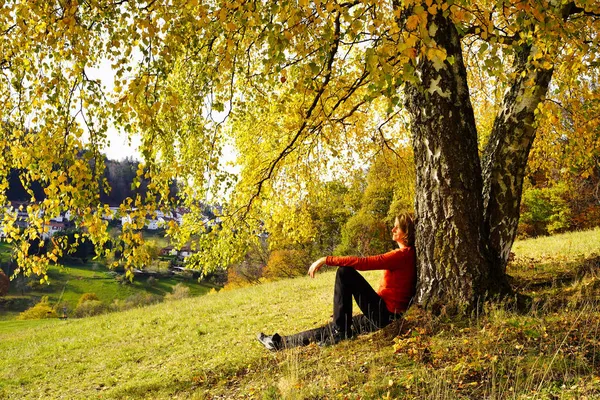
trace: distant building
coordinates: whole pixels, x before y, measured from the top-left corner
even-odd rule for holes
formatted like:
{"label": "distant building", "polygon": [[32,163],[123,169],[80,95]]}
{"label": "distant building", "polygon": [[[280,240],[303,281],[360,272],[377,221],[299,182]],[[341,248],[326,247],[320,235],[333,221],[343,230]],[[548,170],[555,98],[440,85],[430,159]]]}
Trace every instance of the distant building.
{"label": "distant building", "polygon": [[66,225],[64,222],[50,221],[51,222],[43,227],[45,227],[44,231],[41,236],[42,236],[42,239],[46,239],[50,238],[56,234],[56,233],[64,231],[66,229]]}
{"label": "distant building", "polygon": [[147,221],[146,227],[147,229],[152,230],[157,230],[159,227],[159,221],[155,219],[151,219]]}

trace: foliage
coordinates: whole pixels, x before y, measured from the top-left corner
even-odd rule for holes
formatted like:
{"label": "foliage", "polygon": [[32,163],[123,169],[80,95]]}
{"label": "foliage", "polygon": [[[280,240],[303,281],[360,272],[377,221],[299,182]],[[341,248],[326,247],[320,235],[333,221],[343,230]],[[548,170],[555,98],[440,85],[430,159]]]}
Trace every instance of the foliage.
{"label": "foliage", "polygon": [[295,205],[293,212],[297,220],[293,223],[288,222],[290,209],[282,208],[283,214],[274,213],[262,229],[268,229],[268,233],[263,233],[248,244],[246,256],[242,262],[231,265],[228,269],[227,289],[240,287],[261,282],[261,278],[273,279],[277,278],[304,275],[311,260],[334,252],[341,241],[343,228],[351,214],[356,211],[357,204],[362,195],[362,174],[358,174],[345,180],[336,179],[314,185],[304,198]]}
{"label": "foliage", "polygon": [[2,297],[9,293],[8,292],[10,287],[10,280],[2,270],[0,270],[0,297]]}
{"label": "foliage", "polygon": [[[57,261],[63,262],[71,260],[74,258],[79,259],[82,263],[86,263],[88,259],[95,255],[95,249],[93,244],[89,239],[84,236],[82,231],[71,229],[69,230],[61,231],[54,234],[51,240],[52,246],[59,246]],[[64,245],[69,249],[65,253],[59,248]]]}
{"label": "foliage", "polygon": [[338,248],[336,248],[336,253],[344,255],[351,254],[364,256],[384,253],[389,250],[392,244],[390,237],[390,228],[378,217],[365,213],[359,213],[351,218],[344,227],[342,234],[342,242]]}
{"label": "foliage", "polygon": [[414,200],[414,165],[410,151],[403,147],[399,153],[385,150],[374,158],[369,168],[366,179],[366,186],[360,200],[360,209],[348,219],[342,230],[342,239],[340,244],[336,249],[337,254],[347,254],[372,255],[389,251],[392,244],[390,233],[396,215],[404,211],[412,211]]}
{"label": "foliage", "polygon": [[40,319],[53,318],[57,318],[58,316],[55,310],[50,304],[47,296],[43,296],[39,302],[32,307],[21,313],[19,315],[16,319],[23,320]]}
{"label": "foliage", "polygon": [[74,311],[74,315],[80,318],[93,316],[98,315],[105,313],[108,309],[107,305],[102,302],[98,300],[94,300],[90,299],[79,303]]}
{"label": "foliage", "polygon": [[571,82],[573,70],[561,69],[554,75],[558,84],[569,86],[570,91],[556,92],[555,101],[545,103],[540,110],[541,115],[539,131],[529,164],[532,177],[541,175],[547,180],[554,182],[565,181],[571,184],[577,180],[586,180],[597,185],[600,178],[600,122],[597,117],[600,112],[600,104],[597,100],[600,96],[600,89],[594,80],[580,79],[577,83],[577,95],[573,95],[572,91],[573,87]]}
{"label": "foliage", "polygon": [[269,254],[267,241],[261,238],[257,237],[248,246],[244,259],[240,262],[228,266],[227,271],[227,282],[224,288],[228,289],[245,286],[252,284],[258,284],[263,274],[263,270],[268,260]]}
{"label": "foliage", "polygon": [[[139,185],[135,185],[136,173],[140,162],[129,158],[122,160],[114,160],[104,159],[104,178],[109,185],[104,187],[100,194],[100,201],[111,206],[118,206],[128,198],[135,198],[138,193],[143,197],[145,196],[149,182],[147,179],[140,179]],[[19,171],[13,168],[9,171],[8,182],[8,188],[6,192],[7,200],[26,202],[30,200],[32,196],[23,185],[19,177],[25,171]],[[31,183],[31,191],[36,199],[43,200],[45,197],[44,187],[37,181]],[[177,187],[175,181],[171,185],[171,196],[175,197],[177,194]],[[109,192],[105,191],[110,188]]]}
{"label": "foliage", "polygon": [[309,254],[306,250],[292,250],[278,250],[271,252],[268,262],[263,271],[263,276],[268,279],[288,278],[305,275],[312,260]]}
{"label": "foliage", "polygon": [[95,293],[84,293],[79,299],[77,305],[78,306],[85,302],[90,301],[101,301]]}
{"label": "foliage", "polygon": [[[137,172],[139,168],[140,162],[132,159],[127,158],[123,160],[104,160],[105,165],[104,176],[107,183],[100,195],[101,202],[113,206],[118,206],[124,202],[129,198],[133,199],[139,194],[143,199],[146,195],[148,190],[148,186],[151,182],[144,177],[138,178]],[[169,188],[171,197],[176,199],[177,193],[177,186],[176,181],[172,180]]]}
{"label": "foliage", "polygon": [[[591,81],[584,79],[578,83],[578,95],[573,95],[570,91],[556,93],[554,101],[544,103],[540,110],[539,129],[528,165],[528,178],[534,188],[543,189],[548,186],[552,187],[557,185],[570,188],[561,197],[567,204],[571,211],[569,223],[571,229],[588,229],[598,225],[600,218],[599,192],[600,182],[600,156],[598,152],[600,145],[600,126],[597,116],[600,111],[600,104],[597,99],[600,94],[599,88]],[[573,71],[561,69],[555,73],[555,81],[567,85]]]}
{"label": "foliage", "polygon": [[567,185],[563,184],[547,188],[530,188],[524,192],[523,199],[520,226],[522,236],[534,236],[558,233],[569,229],[571,226],[572,213],[567,200],[570,196],[571,192]]}
{"label": "foliage", "polygon": [[178,300],[190,297],[190,288],[181,283],[179,283],[173,287],[172,292],[165,295],[165,300]]}

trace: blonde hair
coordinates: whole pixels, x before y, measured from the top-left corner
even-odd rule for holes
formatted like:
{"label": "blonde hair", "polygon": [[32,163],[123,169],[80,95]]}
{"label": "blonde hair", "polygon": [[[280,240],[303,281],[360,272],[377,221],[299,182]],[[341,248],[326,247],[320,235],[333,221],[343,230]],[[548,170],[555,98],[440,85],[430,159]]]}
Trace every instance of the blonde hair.
{"label": "blonde hair", "polygon": [[403,239],[405,244],[410,247],[414,247],[415,237],[414,214],[411,212],[403,212],[396,216],[398,222],[398,226],[404,233]]}

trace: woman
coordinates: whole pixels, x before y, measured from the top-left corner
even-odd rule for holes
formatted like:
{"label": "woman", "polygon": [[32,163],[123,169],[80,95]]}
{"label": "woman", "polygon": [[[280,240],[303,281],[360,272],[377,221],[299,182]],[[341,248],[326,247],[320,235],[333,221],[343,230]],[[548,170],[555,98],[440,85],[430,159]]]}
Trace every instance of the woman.
{"label": "woman", "polygon": [[[398,244],[399,248],[384,254],[368,257],[347,256],[343,257],[324,257],[316,261],[310,266],[308,273],[311,277],[325,265],[338,266],[334,292],[334,311],[333,320],[330,324],[314,329],[289,336],[281,336],[277,334],[270,336],[260,333],[257,338],[269,351],[304,345],[314,342],[321,344],[333,344],[365,331],[371,331],[382,328],[401,316],[406,310],[415,291],[416,277],[414,239],[414,223],[412,214],[405,213],[396,217],[391,238]],[[357,271],[367,270],[385,270],[377,293]],[[352,318],[352,298],[353,297],[364,315]]]}

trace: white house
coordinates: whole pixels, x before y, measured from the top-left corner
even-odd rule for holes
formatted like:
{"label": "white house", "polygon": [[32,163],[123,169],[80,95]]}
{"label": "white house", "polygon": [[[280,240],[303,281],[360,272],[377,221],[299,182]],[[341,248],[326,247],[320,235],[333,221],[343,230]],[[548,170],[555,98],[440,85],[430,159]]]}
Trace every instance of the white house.
{"label": "white house", "polygon": [[44,231],[41,236],[44,240],[48,239],[53,236],[57,233],[65,230],[65,222],[50,221],[50,223],[44,226]]}

